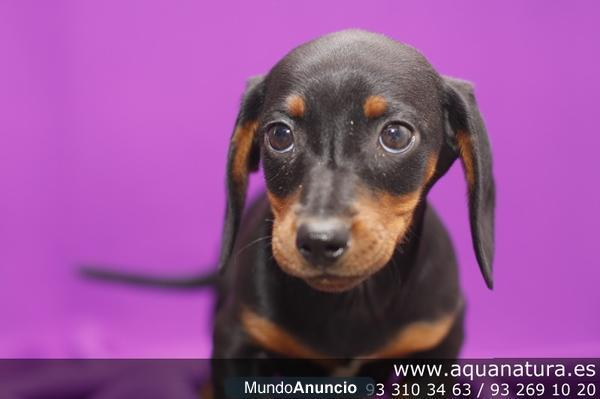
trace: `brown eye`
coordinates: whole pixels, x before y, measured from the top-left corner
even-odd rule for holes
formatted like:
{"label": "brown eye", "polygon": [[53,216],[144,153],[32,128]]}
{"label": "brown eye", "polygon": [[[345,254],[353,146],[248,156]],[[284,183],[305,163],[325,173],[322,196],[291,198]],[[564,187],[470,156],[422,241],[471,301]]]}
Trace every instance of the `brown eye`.
{"label": "brown eye", "polygon": [[287,152],[293,149],[294,145],[294,141],[292,131],[288,126],[284,124],[279,123],[274,125],[269,128],[266,135],[266,139],[269,145],[274,151],[282,153]]}
{"label": "brown eye", "polygon": [[415,141],[415,134],[405,125],[398,123],[390,123],[384,127],[379,137],[379,141],[381,145],[387,152],[394,153],[402,153],[408,151],[412,146]]}

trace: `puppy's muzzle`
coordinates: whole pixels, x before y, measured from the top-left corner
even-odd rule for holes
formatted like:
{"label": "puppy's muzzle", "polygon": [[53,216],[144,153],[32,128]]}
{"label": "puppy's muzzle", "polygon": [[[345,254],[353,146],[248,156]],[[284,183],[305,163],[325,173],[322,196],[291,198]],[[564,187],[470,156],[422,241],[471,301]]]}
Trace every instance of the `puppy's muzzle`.
{"label": "puppy's muzzle", "polygon": [[346,251],[349,245],[350,237],[350,227],[342,220],[338,218],[329,218],[319,219],[315,218],[302,221],[298,227],[296,239],[296,245],[299,251],[302,255],[311,265],[324,269],[334,264]]}

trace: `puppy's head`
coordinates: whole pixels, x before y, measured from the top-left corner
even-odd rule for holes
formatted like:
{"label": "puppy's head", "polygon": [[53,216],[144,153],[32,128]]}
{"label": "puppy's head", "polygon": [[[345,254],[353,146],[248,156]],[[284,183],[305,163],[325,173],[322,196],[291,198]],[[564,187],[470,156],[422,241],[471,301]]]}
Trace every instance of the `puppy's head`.
{"label": "puppy's head", "polygon": [[230,147],[228,171],[228,207],[220,265],[225,265],[231,252],[244,204],[248,173],[256,169],[262,157],[269,199],[274,217],[272,240],[273,255],[280,267],[289,274],[303,279],[314,288],[325,291],[345,291],[357,285],[389,262],[395,250],[406,238],[418,208],[431,185],[446,171],[458,156],[462,160],[468,185],[470,218],[474,247],[484,278],[491,288],[492,282],[494,186],[491,167],[491,156],[486,132],[470,86],[467,82],[441,77],[416,50],[379,35],[358,31],[344,31],[317,39],[293,50],[265,76],[251,80],[244,96]]}

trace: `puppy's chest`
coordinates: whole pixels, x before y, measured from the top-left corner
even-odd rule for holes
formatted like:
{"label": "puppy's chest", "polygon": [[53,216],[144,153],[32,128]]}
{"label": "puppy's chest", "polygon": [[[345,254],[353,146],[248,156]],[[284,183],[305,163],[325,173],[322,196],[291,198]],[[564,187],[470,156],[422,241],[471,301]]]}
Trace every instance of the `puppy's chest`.
{"label": "puppy's chest", "polygon": [[403,323],[396,315],[390,314],[375,315],[369,314],[363,309],[357,307],[353,309],[327,310],[316,313],[309,311],[298,311],[297,317],[289,315],[282,324],[283,329],[288,330],[306,344],[319,350],[323,355],[337,357],[360,357],[373,352],[385,344],[400,327]]}
{"label": "puppy's chest", "polygon": [[443,314],[435,318],[409,321],[403,321],[390,315],[390,319],[375,318],[364,315],[353,315],[342,312],[325,317],[316,317],[305,312],[295,314],[288,314],[277,322],[244,308],[241,318],[243,328],[255,343],[271,352],[291,358],[320,359],[356,359],[369,360],[404,357],[410,354],[430,349],[438,345],[448,333],[455,319],[455,313]]}

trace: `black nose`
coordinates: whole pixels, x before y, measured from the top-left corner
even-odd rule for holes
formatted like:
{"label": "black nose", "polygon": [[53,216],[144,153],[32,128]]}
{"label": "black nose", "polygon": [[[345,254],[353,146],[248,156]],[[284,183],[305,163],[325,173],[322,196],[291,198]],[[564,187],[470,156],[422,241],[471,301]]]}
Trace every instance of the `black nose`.
{"label": "black nose", "polygon": [[349,229],[347,225],[338,219],[315,219],[315,220],[303,222],[298,229],[297,233],[296,244],[297,247],[307,261],[314,265],[322,267],[326,267],[342,256],[347,247],[349,238]]}

